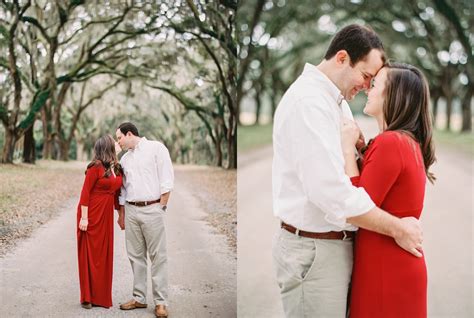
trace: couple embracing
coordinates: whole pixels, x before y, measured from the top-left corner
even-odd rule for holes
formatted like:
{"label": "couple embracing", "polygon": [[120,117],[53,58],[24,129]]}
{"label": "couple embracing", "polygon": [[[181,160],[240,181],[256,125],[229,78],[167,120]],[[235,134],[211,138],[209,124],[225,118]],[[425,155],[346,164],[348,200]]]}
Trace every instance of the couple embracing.
{"label": "couple embracing", "polygon": [[[428,170],[435,160],[432,138],[432,124],[429,112],[429,89],[423,74],[411,65],[386,62],[383,45],[376,33],[365,26],[349,25],[338,32],[331,42],[323,61],[317,66],[306,64],[304,71],[285,93],[277,109],[274,120],[273,143],[274,150],[273,169],[273,199],[274,213],[281,221],[281,228],[274,239],[273,258],[284,311],[287,317],[415,317],[426,317],[427,272],[422,249],[422,231],[418,220],[422,211],[426,180],[434,182],[434,175]],[[380,133],[366,145],[362,134],[354,121],[346,100],[351,100],[360,90],[365,90],[369,98],[363,111],[376,119]]]}
{"label": "couple embracing", "polygon": [[[167,205],[174,182],[174,174],[169,152],[163,144],[157,141],[151,141],[139,136],[138,129],[134,124],[128,122],[120,125],[116,131],[117,142],[109,135],[99,138],[94,147],[94,158],[87,168],[84,182],[77,211],[77,235],[79,272],[82,308],[89,309],[95,306],[108,308],[112,306],[112,294],[114,209],[118,211],[118,225],[125,233],[127,254],[130,261],[134,277],[133,286],[133,299],[120,305],[120,309],[127,310],[147,307],[147,252],[151,262],[151,278],[156,317],[167,317],[168,283],[166,241],[164,218]],[[118,162],[117,154],[122,150],[128,150]]]}

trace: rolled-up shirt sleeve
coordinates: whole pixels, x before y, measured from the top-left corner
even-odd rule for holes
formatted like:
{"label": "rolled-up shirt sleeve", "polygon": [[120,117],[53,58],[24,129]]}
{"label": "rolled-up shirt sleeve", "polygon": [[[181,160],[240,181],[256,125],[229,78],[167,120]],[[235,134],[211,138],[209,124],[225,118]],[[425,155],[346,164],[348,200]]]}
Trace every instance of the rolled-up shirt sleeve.
{"label": "rolled-up shirt sleeve", "polygon": [[168,149],[164,145],[160,143],[158,147],[157,165],[158,173],[160,184],[160,190],[162,194],[169,192],[173,189],[174,185],[174,173],[172,163]]}
{"label": "rolled-up shirt sleeve", "polygon": [[126,178],[125,174],[124,161],[123,159],[124,157],[121,158],[120,163],[124,172],[122,181],[122,185],[119,191],[118,200],[118,202],[120,206],[124,206],[126,201],[126,193],[125,182],[127,181]]}
{"label": "rolled-up shirt sleeve", "polygon": [[340,227],[347,226],[346,219],[366,213],[375,206],[369,196],[364,189],[353,186],[349,178],[344,171],[344,160],[340,143],[339,123],[336,118],[317,105],[314,101],[302,99],[298,103],[294,114],[296,120],[292,120],[289,128],[292,142],[291,150],[293,154],[295,169],[304,191],[309,201],[324,212],[326,221]]}
{"label": "rolled-up shirt sleeve", "polygon": [[124,186],[122,186],[120,190],[120,193],[118,199],[119,205],[124,206],[126,201],[126,190]]}

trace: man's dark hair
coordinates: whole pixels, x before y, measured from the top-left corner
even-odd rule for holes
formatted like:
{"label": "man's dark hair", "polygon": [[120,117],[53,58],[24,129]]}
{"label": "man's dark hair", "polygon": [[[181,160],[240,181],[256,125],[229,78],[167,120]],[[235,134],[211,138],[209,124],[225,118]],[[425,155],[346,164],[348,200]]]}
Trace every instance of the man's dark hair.
{"label": "man's dark hair", "polygon": [[[345,27],[338,32],[332,40],[324,58],[328,60],[335,56],[338,51],[342,50],[346,50],[350,58],[352,66],[361,60],[364,60],[372,49],[379,49],[383,54],[384,50],[382,42],[378,36],[371,28],[355,24],[352,24]],[[385,53],[382,56],[383,63],[385,64]]]}
{"label": "man's dark hair", "polygon": [[136,136],[139,136],[138,130],[136,126],[132,123],[130,122],[126,122],[121,124],[120,124],[118,128],[122,133],[122,134],[126,135],[129,132]]}

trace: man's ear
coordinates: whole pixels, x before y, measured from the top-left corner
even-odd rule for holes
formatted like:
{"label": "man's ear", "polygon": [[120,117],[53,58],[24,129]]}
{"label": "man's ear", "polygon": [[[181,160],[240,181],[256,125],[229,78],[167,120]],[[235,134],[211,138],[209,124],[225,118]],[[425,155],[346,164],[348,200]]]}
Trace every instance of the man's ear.
{"label": "man's ear", "polygon": [[341,50],[337,52],[335,56],[336,62],[337,64],[341,65],[347,62],[351,63],[350,62],[350,57],[347,51],[345,50]]}

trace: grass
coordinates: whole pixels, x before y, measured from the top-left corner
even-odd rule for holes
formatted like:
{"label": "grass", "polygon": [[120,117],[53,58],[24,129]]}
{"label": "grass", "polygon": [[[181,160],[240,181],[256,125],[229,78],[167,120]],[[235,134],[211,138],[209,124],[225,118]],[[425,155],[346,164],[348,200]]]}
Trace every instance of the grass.
{"label": "grass", "polygon": [[[62,205],[71,198],[79,196],[84,178],[84,170],[87,163],[81,162],[56,162],[39,160],[36,165],[20,164],[0,164],[0,179],[5,186],[0,187],[0,257],[8,250],[8,246],[13,245],[20,238],[28,236],[32,231],[53,216]],[[75,211],[70,211],[73,218]]]}
{"label": "grass", "polygon": [[[238,126],[238,152],[246,152],[271,144],[272,140],[272,124],[265,125]],[[469,133],[449,132],[442,130],[435,130],[434,137],[436,144],[450,148],[456,151],[458,151],[474,157],[474,133]]]}
{"label": "grass", "polygon": [[269,124],[265,125],[261,125],[239,126],[237,132],[238,142],[238,152],[246,152],[258,148],[271,144],[272,140],[272,132],[273,124]]}
{"label": "grass", "polygon": [[474,156],[474,133],[468,133],[450,132],[442,130],[436,130],[434,134],[434,139],[436,144],[440,144],[444,146],[444,145],[452,149],[466,153],[467,155]]}

